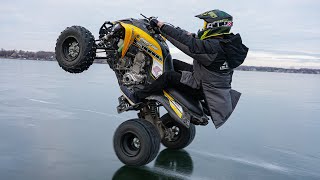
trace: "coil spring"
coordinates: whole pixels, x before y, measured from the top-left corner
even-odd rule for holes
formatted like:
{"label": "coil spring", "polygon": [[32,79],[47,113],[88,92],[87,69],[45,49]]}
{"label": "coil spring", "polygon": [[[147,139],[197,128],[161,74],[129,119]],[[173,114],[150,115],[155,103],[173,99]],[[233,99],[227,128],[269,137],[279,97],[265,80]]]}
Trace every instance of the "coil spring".
{"label": "coil spring", "polygon": [[153,101],[149,103],[150,111],[150,113],[153,118],[156,118],[158,114],[158,110],[156,102]]}

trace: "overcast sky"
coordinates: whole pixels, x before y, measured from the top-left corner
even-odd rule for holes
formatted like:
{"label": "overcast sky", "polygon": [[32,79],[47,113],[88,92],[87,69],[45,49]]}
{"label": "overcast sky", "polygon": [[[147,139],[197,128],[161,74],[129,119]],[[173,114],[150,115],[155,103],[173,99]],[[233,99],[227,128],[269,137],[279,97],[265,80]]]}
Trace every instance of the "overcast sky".
{"label": "overcast sky", "polygon": [[195,32],[204,24],[194,16],[208,10],[215,9],[220,9],[225,11],[234,16],[234,26],[232,31],[241,34],[244,42],[251,50],[250,55],[251,59],[268,56],[277,56],[276,58],[289,54],[295,58],[303,56],[302,61],[320,62],[320,13],[319,9],[320,5],[320,0],[269,0],[265,1],[251,0],[182,0],[91,0],[54,0],[50,1],[46,0],[1,0],[0,5],[0,48],[8,49],[41,50],[54,51],[55,42],[60,32],[68,26],[77,25],[83,26],[90,30],[96,37],[100,26],[104,21],[108,20],[112,21],[129,17],[140,18],[139,12],[149,16],[158,16],[159,19],[181,27],[191,32]]}

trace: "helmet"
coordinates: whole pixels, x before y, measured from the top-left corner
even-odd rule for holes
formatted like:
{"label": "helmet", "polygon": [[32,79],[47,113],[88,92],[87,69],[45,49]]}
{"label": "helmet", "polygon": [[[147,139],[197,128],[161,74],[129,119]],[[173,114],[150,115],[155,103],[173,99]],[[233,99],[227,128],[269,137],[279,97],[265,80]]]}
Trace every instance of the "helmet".
{"label": "helmet", "polygon": [[227,13],[223,11],[216,9],[214,10],[208,11],[199,15],[195,16],[196,17],[197,17],[204,20],[204,24],[203,29],[198,31],[198,37],[203,40],[204,39],[215,36],[225,34],[229,34],[232,26],[233,26],[233,17]]}

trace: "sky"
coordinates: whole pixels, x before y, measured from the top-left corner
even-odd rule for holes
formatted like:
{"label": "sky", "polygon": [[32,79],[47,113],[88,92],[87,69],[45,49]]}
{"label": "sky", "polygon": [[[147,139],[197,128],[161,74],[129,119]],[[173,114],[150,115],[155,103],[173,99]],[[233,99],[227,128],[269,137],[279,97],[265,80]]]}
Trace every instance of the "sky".
{"label": "sky", "polygon": [[[135,18],[140,18],[140,12],[147,16],[157,16],[161,20],[172,24],[178,26],[191,32],[197,32],[202,26],[203,22],[193,16],[209,10],[220,9],[225,11],[234,16],[234,23],[233,32],[241,34],[244,44],[250,48],[249,54],[245,64],[248,65],[265,66],[288,67],[298,67],[320,68],[320,12],[318,9],[320,6],[320,0],[270,0],[266,1],[248,0],[157,0],[90,0],[27,0],[1,0],[0,5],[0,48],[9,49],[17,49],[37,51],[39,50],[54,51],[55,43],[58,36],[66,27],[74,25],[80,25],[85,27],[89,30],[97,37],[99,29],[104,21],[112,21],[130,17]],[[172,46],[172,55],[183,58],[187,61],[192,61]]]}

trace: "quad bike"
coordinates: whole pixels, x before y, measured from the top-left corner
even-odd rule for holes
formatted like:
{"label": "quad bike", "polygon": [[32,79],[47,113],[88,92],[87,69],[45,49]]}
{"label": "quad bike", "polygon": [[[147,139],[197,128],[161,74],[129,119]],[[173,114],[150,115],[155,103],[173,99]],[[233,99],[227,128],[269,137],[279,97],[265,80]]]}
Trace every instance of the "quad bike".
{"label": "quad bike", "polygon": [[[151,27],[150,22],[151,18],[144,17],[143,19],[126,19],[113,22],[105,22],[101,27],[99,33],[99,39],[96,41],[90,31],[80,26],[74,26],[66,28],[60,35],[57,41],[55,50],[56,58],[60,66],[66,71],[72,73],[80,73],[88,69],[95,59],[105,59],[111,69],[115,72],[119,85],[123,85],[133,90],[140,89],[156,80],[164,72],[174,70],[173,65],[173,61],[165,38],[161,36],[158,30]],[[182,92],[172,89],[165,89],[161,95],[153,95],[146,98],[142,103],[134,104],[124,95],[118,97],[119,103],[117,109],[118,113],[129,111],[138,111],[138,118],[132,119],[124,122],[119,126],[115,132],[113,142],[115,152],[119,159],[125,164],[135,166],[145,165],[153,160],[159,152],[160,142],[169,149],[181,149],[186,147],[193,141],[196,132],[195,125],[207,125],[209,120],[206,109],[203,102],[187,96]],[[168,113],[160,117],[159,109],[162,105]],[[96,56],[98,53],[103,55]]]}

